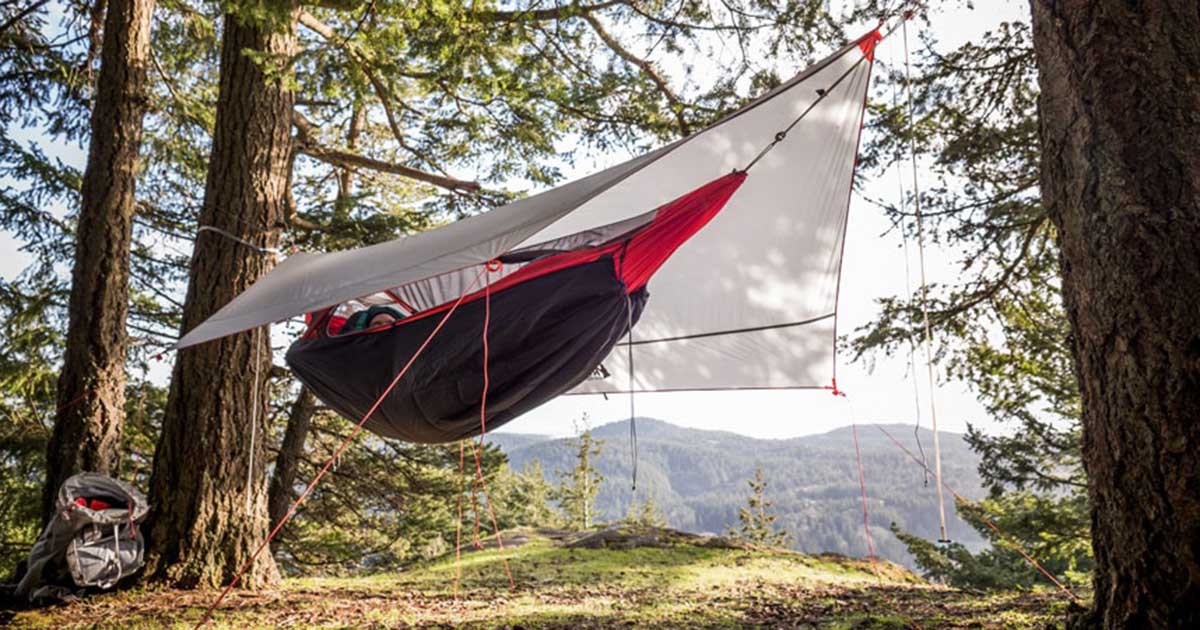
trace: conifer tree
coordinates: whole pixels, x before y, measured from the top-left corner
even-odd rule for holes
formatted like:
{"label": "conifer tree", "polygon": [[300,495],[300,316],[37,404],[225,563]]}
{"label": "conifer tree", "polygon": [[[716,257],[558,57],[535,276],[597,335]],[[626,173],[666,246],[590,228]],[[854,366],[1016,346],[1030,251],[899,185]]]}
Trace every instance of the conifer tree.
{"label": "conifer tree", "polygon": [[[150,487],[153,510],[147,575],[181,587],[216,586],[227,583],[254,552],[269,532],[263,439],[252,439],[264,434],[271,352],[268,326],[184,350],[177,355]],[[284,73],[297,47],[294,18],[299,5],[291,0],[271,0],[261,5],[230,5],[223,22],[217,113],[200,224],[215,229],[198,235],[183,312],[183,331],[195,327],[269,270],[275,262],[269,252],[278,246],[289,196],[293,86]],[[271,554],[260,554],[241,582],[253,588],[277,581],[279,575]]]}
{"label": "conifer tree", "polygon": [[[956,501],[957,513],[989,542],[989,546],[973,551],[957,540],[941,546],[902,530],[894,522],[890,529],[904,545],[926,578],[956,587],[984,590],[1027,589],[1046,584],[1046,578],[1022,556],[1023,552],[1037,558],[1040,565],[1069,586],[1082,586],[1087,582],[1094,565],[1086,531],[1072,531],[1069,525],[1077,520],[1077,513],[1086,511],[1085,505],[1038,496],[1025,492],[1011,492],[976,502]],[[1058,523],[1055,527],[1045,528],[1044,523]],[[988,522],[992,523],[1003,535],[989,527]],[[1028,518],[1028,514],[1037,514],[1037,518]]]}
{"label": "conifer tree", "polygon": [[767,499],[766,490],[768,484],[761,465],[756,468],[755,477],[747,482],[752,492],[747,500],[747,505],[739,511],[740,527],[729,529],[729,535],[758,545],[775,546],[784,546],[787,542],[789,534],[777,530],[775,526],[777,516],[772,512],[773,502]]}
{"label": "conifer tree", "polygon": [[647,496],[643,501],[631,503],[624,521],[626,524],[641,527],[663,528],[667,526],[667,522],[665,517],[660,510],[657,504],[651,496]]}
{"label": "conifer tree", "polygon": [[555,488],[545,477],[543,468],[539,460],[535,459],[524,465],[520,471],[514,471],[506,464],[500,467],[490,491],[497,505],[497,518],[502,528],[517,527],[559,527],[562,523],[562,518],[552,504]]}
{"label": "conifer tree", "polygon": [[555,493],[555,497],[566,518],[568,526],[581,530],[587,530],[593,526],[595,515],[595,503],[603,478],[602,474],[594,467],[593,460],[600,452],[603,442],[594,438],[585,416],[583,423],[583,430],[569,442],[576,455],[574,468],[568,473],[559,472],[562,479]]}
{"label": "conifer tree", "polygon": [[1094,609],[1080,625],[1108,628],[1179,628],[1200,626],[1200,419],[1200,143],[1200,12],[1194,0],[1152,0],[1133,3],[1110,0],[1032,1],[1032,33],[1038,71],[1041,199],[1056,232],[1065,308],[1070,325],[1070,349],[1081,392],[1082,460],[1087,472],[1094,559]]}
{"label": "conifer tree", "polygon": [[111,0],[106,4],[100,69],[96,84],[88,159],[81,186],[81,208],[77,218],[74,261],[64,362],[57,386],[58,411],[47,453],[47,474],[43,490],[42,521],[49,522],[59,487],[71,476],[84,470],[114,475],[119,462],[125,407],[127,336],[126,323],[130,293],[129,267],[144,111],[147,103],[146,77],[150,47],[153,0]]}

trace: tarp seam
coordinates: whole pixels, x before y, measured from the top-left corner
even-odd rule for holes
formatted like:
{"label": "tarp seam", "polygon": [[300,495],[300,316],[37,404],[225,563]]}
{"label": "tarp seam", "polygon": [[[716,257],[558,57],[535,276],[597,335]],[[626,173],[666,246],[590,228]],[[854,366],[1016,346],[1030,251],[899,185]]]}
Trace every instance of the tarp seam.
{"label": "tarp seam", "polygon": [[[834,317],[836,312],[801,321],[761,326],[710,332],[655,339],[634,341],[631,345],[640,345],[678,341],[763,331],[767,330],[800,326],[819,322]],[[622,346],[630,345],[630,341],[616,344]]]}

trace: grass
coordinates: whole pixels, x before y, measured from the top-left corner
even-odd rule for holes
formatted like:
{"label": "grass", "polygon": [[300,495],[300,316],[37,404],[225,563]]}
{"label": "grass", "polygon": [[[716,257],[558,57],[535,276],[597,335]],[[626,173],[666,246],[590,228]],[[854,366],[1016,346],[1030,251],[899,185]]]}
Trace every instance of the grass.
{"label": "grass", "polygon": [[[724,628],[769,627],[829,629],[906,628],[1058,628],[1066,607],[1051,593],[984,595],[966,593],[929,585],[896,565],[829,556],[810,556],[781,550],[711,547],[690,538],[659,536],[655,546],[620,548],[571,548],[565,544],[571,537],[526,531],[509,535],[520,546],[466,553],[457,564],[452,555],[402,572],[347,578],[303,578],[287,580],[276,590],[233,593],[215,614],[209,628],[385,628],[410,627],[533,628],[690,627]],[[138,590],[89,598],[71,605],[17,613],[6,620],[15,628],[191,628],[217,593],[212,591]],[[517,587],[511,590],[501,559],[507,557]],[[456,596],[455,575],[462,572]]]}

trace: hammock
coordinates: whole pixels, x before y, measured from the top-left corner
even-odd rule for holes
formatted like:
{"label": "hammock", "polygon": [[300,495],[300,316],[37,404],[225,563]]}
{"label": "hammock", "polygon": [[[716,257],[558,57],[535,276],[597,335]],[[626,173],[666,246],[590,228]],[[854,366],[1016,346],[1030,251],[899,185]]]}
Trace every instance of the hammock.
{"label": "hammock", "polygon": [[[876,29],[710,127],[660,149],[554,189],[430,231],[351,251],[294,254],[180,340],[178,349],[304,314],[309,328],[287,351],[288,364],[325,404],[355,421],[364,416],[453,305],[457,308],[398,385],[367,420],[365,427],[380,435],[427,443],[447,442],[478,434],[484,372],[482,339],[486,315],[490,342],[487,426],[494,429],[558,395],[693,390],[822,388],[833,380],[838,288],[847,216],[874,47],[881,36]],[[333,324],[351,303],[393,306],[402,318],[385,327],[342,333]]]}

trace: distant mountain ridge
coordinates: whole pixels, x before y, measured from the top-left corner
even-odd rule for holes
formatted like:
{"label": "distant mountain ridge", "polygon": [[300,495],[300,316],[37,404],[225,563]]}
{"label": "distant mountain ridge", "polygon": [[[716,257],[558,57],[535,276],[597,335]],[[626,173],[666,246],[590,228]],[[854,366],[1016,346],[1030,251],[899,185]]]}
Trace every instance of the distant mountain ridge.
{"label": "distant mountain ridge", "polygon": [[[672,527],[686,531],[720,533],[738,524],[737,513],[745,504],[756,466],[761,464],[768,482],[767,493],[778,516],[777,525],[791,535],[792,547],[811,553],[831,552],[860,556],[868,554],[863,529],[862,504],[852,427],[843,427],[823,434],[775,440],[753,438],[730,432],[685,428],[658,419],[637,418],[637,502],[651,496]],[[935,487],[919,466],[874,425],[858,425],[858,443],[862,456],[872,534],[878,555],[911,566],[911,558],[887,528],[892,521],[907,531],[932,539],[939,537]],[[604,442],[596,465],[605,478],[596,502],[602,520],[617,520],[626,514],[633,497],[629,420],[594,427],[592,434]],[[487,439],[503,450],[516,470],[537,459],[552,482],[574,465],[574,454],[566,438],[500,432],[489,434]],[[977,471],[978,457],[957,433],[940,432],[944,480],[968,498],[983,496]],[[954,514],[953,502],[946,504],[949,537],[975,547],[983,542],[976,532]],[[914,454],[920,453],[912,425],[890,424],[882,426]],[[932,433],[922,428],[919,438],[932,463]]]}

